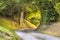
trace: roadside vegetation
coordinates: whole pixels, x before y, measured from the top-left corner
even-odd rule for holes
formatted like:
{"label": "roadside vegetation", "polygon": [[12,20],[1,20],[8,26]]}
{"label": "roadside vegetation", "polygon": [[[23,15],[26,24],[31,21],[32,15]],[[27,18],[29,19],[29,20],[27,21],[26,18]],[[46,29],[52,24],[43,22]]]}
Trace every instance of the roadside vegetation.
{"label": "roadside vegetation", "polygon": [[[0,0],[0,26],[4,27],[11,30],[36,30],[40,32],[42,31],[47,34],[49,34],[56,35],[54,34],[58,35],[57,34],[60,36],[59,34],[60,30],[59,27],[60,29],[60,24],[59,26],[60,22],[60,0]],[[54,25],[57,24],[57,26]],[[57,31],[58,31],[59,32],[57,32]],[[52,33],[53,32],[55,33]]]}

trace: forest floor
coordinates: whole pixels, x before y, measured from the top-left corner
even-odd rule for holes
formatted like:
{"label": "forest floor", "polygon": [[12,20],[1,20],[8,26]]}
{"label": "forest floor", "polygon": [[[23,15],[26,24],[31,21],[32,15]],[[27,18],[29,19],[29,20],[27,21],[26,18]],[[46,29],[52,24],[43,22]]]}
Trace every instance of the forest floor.
{"label": "forest floor", "polygon": [[[49,25],[43,25],[39,27],[37,31],[41,33],[42,33],[54,36],[60,37],[60,22],[54,22],[56,23],[52,23]],[[9,21],[1,20],[1,19],[0,17],[0,21],[3,21],[2,23],[5,23],[2,25],[7,26],[9,27],[7,28],[12,28],[8,26],[11,24],[11,22],[9,23]],[[15,24],[12,25],[14,30],[16,29],[14,28],[18,28],[13,25]],[[9,24],[9,25],[5,25],[5,24]],[[1,22],[0,23],[1,26]]]}
{"label": "forest floor", "polygon": [[45,26],[47,25],[43,25],[39,28],[42,30],[38,30],[38,32],[42,32],[42,33],[54,36],[59,37],[60,37],[60,22],[57,22],[53,23],[49,25]]}

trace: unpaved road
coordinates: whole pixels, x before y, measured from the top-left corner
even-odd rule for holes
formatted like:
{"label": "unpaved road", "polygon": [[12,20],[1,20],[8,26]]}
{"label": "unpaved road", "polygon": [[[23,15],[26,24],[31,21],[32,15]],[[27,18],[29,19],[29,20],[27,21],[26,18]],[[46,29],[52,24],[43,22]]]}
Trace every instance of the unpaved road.
{"label": "unpaved road", "polygon": [[35,32],[28,32],[16,31],[16,35],[17,33],[19,37],[20,36],[23,40],[60,40],[60,38],[55,37],[44,34],[39,33]]}

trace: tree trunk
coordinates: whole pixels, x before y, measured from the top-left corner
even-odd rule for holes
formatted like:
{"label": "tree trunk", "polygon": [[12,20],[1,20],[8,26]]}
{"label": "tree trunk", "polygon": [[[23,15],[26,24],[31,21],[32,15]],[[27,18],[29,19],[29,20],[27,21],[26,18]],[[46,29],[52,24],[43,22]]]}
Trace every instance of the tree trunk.
{"label": "tree trunk", "polygon": [[24,16],[24,14],[23,7],[20,15],[20,27],[22,27]]}

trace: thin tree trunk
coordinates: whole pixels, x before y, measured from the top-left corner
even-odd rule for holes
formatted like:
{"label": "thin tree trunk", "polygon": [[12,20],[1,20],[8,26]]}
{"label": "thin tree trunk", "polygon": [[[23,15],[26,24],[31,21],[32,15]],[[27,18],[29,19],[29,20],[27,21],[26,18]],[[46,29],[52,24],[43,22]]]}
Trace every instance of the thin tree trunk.
{"label": "thin tree trunk", "polygon": [[20,15],[20,27],[22,27],[24,16],[24,14],[23,7]]}

